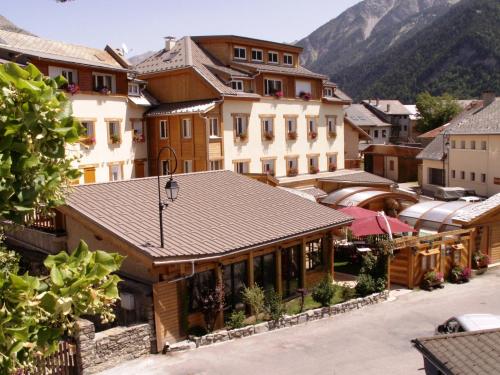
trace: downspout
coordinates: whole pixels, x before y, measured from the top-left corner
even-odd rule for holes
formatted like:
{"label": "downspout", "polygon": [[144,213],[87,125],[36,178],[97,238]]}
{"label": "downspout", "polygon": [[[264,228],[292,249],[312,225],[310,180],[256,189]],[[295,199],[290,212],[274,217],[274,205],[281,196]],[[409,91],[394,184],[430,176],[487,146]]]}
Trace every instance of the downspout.
{"label": "downspout", "polygon": [[389,238],[392,242],[393,241],[392,230],[390,226],[389,221],[388,221],[384,211],[380,211],[379,214],[384,220],[388,230]]}
{"label": "downspout", "polygon": [[191,272],[189,275],[185,275],[175,279],[169,281],[166,283],[173,283],[190,278],[194,276],[195,272],[195,261],[193,260],[191,260]]}

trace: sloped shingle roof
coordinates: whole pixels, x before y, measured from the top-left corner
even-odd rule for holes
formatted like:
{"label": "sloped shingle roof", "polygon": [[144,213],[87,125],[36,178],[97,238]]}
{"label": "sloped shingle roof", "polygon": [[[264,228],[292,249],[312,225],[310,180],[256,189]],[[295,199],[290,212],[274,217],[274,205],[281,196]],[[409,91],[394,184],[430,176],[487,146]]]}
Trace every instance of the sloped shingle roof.
{"label": "sloped shingle roof", "polygon": [[[166,208],[164,218],[165,248],[160,247],[157,192],[157,177],[98,184],[76,186],[67,200],[67,206],[132,245],[139,251],[144,253],[155,259],[175,257],[220,255],[234,251],[264,245],[271,242],[348,223],[353,219],[339,212],[244,176],[228,171],[214,171],[178,175],[174,176],[180,187],[178,199]],[[161,187],[167,182],[167,177],[161,177]]]}
{"label": "sloped shingle roof", "polygon": [[89,47],[71,44],[40,38],[35,36],[0,30],[0,49],[8,50],[14,52],[23,53],[27,55],[72,63],[81,64],[117,70],[125,70],[111,54],[106,51]]}
{"label": "sloped shingle roof", "polygon": [[457,212],[453,219],[455,221],[463,223],[469,223],[474,221],[484,215],[492,211],[496,210],[500,210],[500,193],[498,193],[484,201],[462,209]]}
{"label": "sloped shingle roof", "polygon": [[500,329],[494,329],[490,330],[477,331],[435,336],[415,339],[413,342],[417,350],[418,350],[445,374],[464,375],[495,375],[500,374]]}
{"label": "sloped shingle roof", "polygon": [[[398,100],[382,100],[372,99],[370,100],[363,100],[363,104],[364,103],[386,114],[393,115],[409,115],[412,113]],[[389,110],[387,109],[389,105]],[[377,103],[378,100],[378,105]]]}
{"label": "sloped shingle roof", "polygon": [[239,62],[234,64],[236,66],[240,66],[258,71],[259,72],[270,73],[291,75],[303,77],[316,78],[323,79],[327,79],[327,76],[323,75],[324,74],[315,73],[301,66],[295,67],[289,67],[278,65],[274,65],[258,63],[243,62]]}
{"label": "sloped shingle roof", "polygon": [[209,99],[207,100],[201,100],[184,102],[170,103],[163,103],[149,110],[146,114],[147,117],[161,116],[166,115],[171,115],[187,113],[204,113],[210,110],[215,106],[217,101],[213,99]]}
{"label": "sloped shingle roof", "polygon": [[352,123],[358,126],[367,126],[388,127],[392,125],[381,120],[363,105],[361,104],[353,104],[345,109],[346,117]]}
{"label": "sloped shingle roof", "polygon": [[368,172],[355,170],[338,170],[340,171],[333,172],[330,176],[325,178],[321,178],[320,181],[334,182],[359,183],[389,185],[393,185],[395,182],[391,180]]}
{"label": "sloped shingle roof", "polygon": [[471,115],[465,117],[455,125],[448,130],[449,134],[500,134],[500,97],[498,97],[490,104],[480,110],[475,112]]}

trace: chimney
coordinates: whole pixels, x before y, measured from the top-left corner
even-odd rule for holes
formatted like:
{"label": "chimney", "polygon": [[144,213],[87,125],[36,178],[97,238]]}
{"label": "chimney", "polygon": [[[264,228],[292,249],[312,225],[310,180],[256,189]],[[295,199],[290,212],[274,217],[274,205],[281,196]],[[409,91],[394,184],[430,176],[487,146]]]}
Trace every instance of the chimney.
{"label": "chimney", "polygon": [[387,111],[385,112],[389,113],[391,108],[391,105],[389,104],[387,104]]}
{"label": "chimney", "polygon": [[171,36],[168,36],[164,37],[165,44],[165,48],[164,46],[165,51],[169,51],[175,46],[176,42],[176,41],[175,37]]}
{"label": "chimney", "polygon": [[483,107],[485,107],[492,103],[495,99],[495,92],[491,90],[486,90],[488,91],[484,91],[481,95],[481,99],[483,102]]}

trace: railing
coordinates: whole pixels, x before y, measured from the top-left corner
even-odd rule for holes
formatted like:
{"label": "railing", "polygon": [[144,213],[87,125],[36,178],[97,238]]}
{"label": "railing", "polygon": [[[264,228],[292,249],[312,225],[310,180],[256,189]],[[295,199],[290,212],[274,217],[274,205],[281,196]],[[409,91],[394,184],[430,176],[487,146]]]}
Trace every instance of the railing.
{"label": "railing", "polygon": [[30,228],[50,233],[60,233],[64,232],[63,216],[59,211],[55,211],[53,215],[47,215],[35,212],[36,213],[25,215],[25,225]]}
{"label": "railing", "polygon": [[345,169],[356,169],[361,167],[361,159],[346,159],[345,162]]}
{"label": "railing", "polygon": [[73,344],[67,341],[60,341],[58,347],[58,351],[45,358],[40,358],[36,363],[33,371],[25,372],[22,375],[77,375],[78,373],[76,358],[76,345]]}

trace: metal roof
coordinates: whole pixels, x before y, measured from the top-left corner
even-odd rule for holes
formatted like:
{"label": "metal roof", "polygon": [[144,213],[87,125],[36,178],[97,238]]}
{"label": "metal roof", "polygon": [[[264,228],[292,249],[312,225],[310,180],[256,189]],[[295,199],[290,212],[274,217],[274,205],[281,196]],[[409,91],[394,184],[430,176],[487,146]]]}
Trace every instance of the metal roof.
{"label": "metal roof", "polygon": [[201,100],[184,102],[172,103],[163,103],[151,109],[146,113],[146,117],[150,117],[172,115],[184,114],[193,113],[205,113],[213,109],[217,105],[217,100],[211,99],[207,100]]}
{"label": "metal roof", "polygon": [[457,211],[453,218],[453,221],[464,223],[470,223],[491,212],[500,211],[500,193],[498,193],[482,202],[477,203],[473,206],[469,206]]}
{"label": "metal roof", "polygon": [[388,127],[392,124],[384,122],[380,119],[363,105],[361,104],[353,104],[345,109],[346,118],[354,124],[358,126],[365,126]]}

